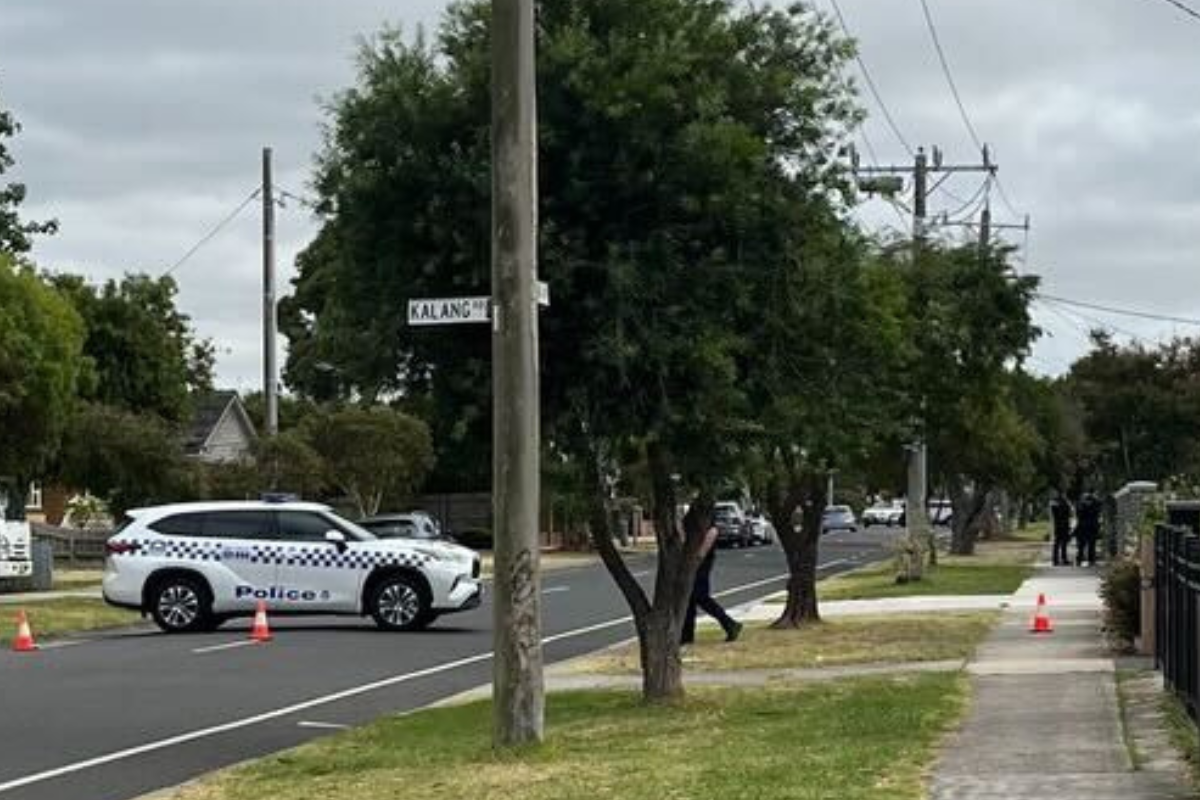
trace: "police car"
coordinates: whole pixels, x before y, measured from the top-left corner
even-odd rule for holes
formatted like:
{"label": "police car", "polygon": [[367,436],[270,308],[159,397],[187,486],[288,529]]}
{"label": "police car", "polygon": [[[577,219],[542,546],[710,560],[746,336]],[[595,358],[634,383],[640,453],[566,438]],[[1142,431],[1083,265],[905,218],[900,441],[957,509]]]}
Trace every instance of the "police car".
{"label": "police car", "polygon": [[107,543],[103,595],[108,604],[148,613],[162,630],[169,632],[212,630],[231,617],[251,615],[262,600],[273,614],[310,614],[369,615],[384,630],[416,630],[426,627],[440,615],[474,608],[481,602],[480,559],[475,552],[453,544],[395,539],[381,540],[322,505],[310,503],[249,501],[176,504],[133,510]]}

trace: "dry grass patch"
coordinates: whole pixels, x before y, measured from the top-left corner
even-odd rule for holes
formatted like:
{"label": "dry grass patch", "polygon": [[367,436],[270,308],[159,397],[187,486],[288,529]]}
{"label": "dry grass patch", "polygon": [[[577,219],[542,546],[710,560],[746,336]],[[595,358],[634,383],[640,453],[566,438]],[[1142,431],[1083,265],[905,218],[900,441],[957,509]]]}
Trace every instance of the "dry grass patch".
{"label": "dry grass patch", "polygon": [[[797,630],[770,630],[766,623],[747,626],[741,638],[736,643],[724,643],[720,630],[707,626],[700,629],[698,639],[685,658],[685,669],[693,671],[720,671],[827,667],[874,663],[938,661],[968,657],[997,621],[998,612],[971,612],[962,613],[889,615],[835,618]],[[630,643],[571,663],[571,670],[576,673],[637,674],[640,670],[636,643]]]}

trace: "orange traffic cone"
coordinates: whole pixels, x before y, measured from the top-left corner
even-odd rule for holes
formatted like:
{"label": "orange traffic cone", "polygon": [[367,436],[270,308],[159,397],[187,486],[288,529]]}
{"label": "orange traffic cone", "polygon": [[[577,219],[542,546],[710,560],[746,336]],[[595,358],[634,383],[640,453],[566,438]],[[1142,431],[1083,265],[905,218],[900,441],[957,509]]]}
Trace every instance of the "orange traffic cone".
{"label": "orange traffic cone", "polygon": [[18,625],[17,635],[13,643],[13,648],[14,652],[31,652],[36,651],[38,647],[33,637],[31,629],[25,612],[23,610],[18,613],[17,621]]}
{"label": "orange traffic cone", "polygon": [[259,601],[254,618],[251,635],[251,639],[256,642],[269,642],[273,638],[269,628],[265,601]]}
{"label": "orange traffic cone", "polygon": [[1030,631],[1033,633],[1053,633],[1053,624],[1046,610],[1046,601],[1044,593],[1038,595],[1037,605],[1035,613],[1031,623]]}

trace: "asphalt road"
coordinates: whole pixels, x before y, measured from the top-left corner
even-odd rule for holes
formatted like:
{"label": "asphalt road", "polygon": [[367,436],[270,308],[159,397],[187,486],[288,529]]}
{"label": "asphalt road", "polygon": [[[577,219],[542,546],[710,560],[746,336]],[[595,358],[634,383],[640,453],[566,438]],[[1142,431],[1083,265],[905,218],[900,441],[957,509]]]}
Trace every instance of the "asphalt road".
{"label": "asphalt road", "polygon": [[[274,621],[275,640],[267,645],[246,645],[246,624],[233,623],[214,634],[168,636],[142,629],[61,641],[32,656],[0,652],[0,796],[5,800],[123,800],[191,779],[201,773],[299,744],[345,726],[359,725],[383,715],[411,710],[490,681],[491,659],[491,607],[487,601],[477,610],[443,618],[429,631],[413,634],[383,634],[364,621],[334,618]],[[546,661],[553,662],[577,656],[632,636],[625,604],[601,565],[545,573],[543,617]],[[778,547],[721,551],[713,577],[728,607],[748,602],[781,589],[787,568]],[[895,533],[876,529],[869,532],[825,536],[821,556],[821,574],[835,573],[884,556]],[[652,581],[653,557],[640,557],[631,563],[640,580]]]}

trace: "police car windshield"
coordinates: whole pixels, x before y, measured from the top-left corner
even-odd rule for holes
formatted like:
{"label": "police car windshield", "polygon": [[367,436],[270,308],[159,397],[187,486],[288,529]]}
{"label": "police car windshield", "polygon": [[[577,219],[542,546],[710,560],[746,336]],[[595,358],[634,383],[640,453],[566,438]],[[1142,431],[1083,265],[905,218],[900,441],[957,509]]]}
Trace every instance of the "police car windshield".
{"label": "police car windshield", "polygon": [[361,541],[373,541],[379,539],[373,533],[355,523],[336,515],[325,513],[323,515],[333,523],[335,528],[340,528],[354,537]]}

